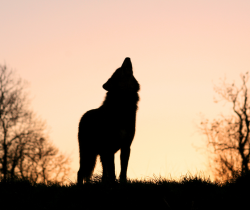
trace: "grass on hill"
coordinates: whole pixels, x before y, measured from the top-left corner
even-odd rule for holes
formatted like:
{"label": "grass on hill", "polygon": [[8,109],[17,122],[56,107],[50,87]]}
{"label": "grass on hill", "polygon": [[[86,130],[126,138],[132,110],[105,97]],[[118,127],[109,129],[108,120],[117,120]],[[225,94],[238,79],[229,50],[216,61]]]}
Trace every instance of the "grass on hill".
{"label": "grass on hill", "polygon": [[61,185],[57,183],[45,184],[38,184],[23,180],[18,180],[3,182],[0,183],[0,209],[18,209],[22,208],[27,209],[110,209],[170,209],[174,210],[181,209],[242,209],[249,205],[250,175],[242,177],[238,177],[224,184],[216,183],[212,182],[208,179],[196,176],[184,176],[180,181],[168,180],[161,177],[156,177],[146,180],[129,180],[125,183],[118,183],[113,186],[101,182],[101,176],[95,176],[90,183],[86,183],[81,186],[72,183],[68,185]]}

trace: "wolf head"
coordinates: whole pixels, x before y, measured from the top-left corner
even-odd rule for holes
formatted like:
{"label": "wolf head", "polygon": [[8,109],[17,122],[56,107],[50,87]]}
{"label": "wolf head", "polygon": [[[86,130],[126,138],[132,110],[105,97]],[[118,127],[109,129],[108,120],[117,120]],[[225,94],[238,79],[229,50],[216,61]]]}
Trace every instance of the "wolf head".
{"label": "wolf head", "polygon": [[138,92],[140,88],[139,84],[133,75],[132,64],[130,58],[126,57],[121,67],[116,70],[111,77],[103,86],[104,89],[108,91],[121,91],[119,90],[127,91]]}

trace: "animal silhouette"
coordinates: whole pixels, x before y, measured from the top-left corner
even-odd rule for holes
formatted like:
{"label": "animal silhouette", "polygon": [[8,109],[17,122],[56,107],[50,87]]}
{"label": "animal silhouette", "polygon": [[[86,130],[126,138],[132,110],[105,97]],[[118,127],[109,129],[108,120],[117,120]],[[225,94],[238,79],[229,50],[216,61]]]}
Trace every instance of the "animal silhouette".
{"label": "animal silhouette", "polygon": [[100,157],[103,169],[102,181],[109,181],[114,182],[116,178],[115,175],[114,154],[119,150],[121,150],[120,159],[121,167],[120,180],[126,181],[127,177],[127,170],[130,153],[130,147],[134,137],[135,133],[136,119],[137,105],[139,98],[138,92],[141,87],[133,75],[132,64],[130,58],[126,57],[121,67],[116,70],[108,81],[103,86],[104,89],[108,91],[102,105],[98,108],[87,111],[82,117],[79,124],[78,139],[79,143],[80,163],[77,180],[78,184],[82,184],[84,180],[89,181],[95,166],[97,156],[100,155]]}

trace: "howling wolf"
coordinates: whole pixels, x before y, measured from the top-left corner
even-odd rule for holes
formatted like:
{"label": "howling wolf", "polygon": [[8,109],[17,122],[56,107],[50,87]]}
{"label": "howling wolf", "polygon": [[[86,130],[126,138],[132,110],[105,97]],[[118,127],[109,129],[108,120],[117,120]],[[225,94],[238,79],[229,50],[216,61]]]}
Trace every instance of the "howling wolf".
{"label": "howling wolf", "polygon": [[118,150],[121,150],[120,158],[121,166],[120,180],[126,181],[127,175],[127,169],[130,153],[130,147],[135,134],[136,114],[139,97],[138,92],[141,87],[133,75],[132,64],[130,58],[126,57],[121,67],[116,70],[108,81],[102,87],[107,91],[105,99],[103,103],[99,108],[88,111],[83,115],[80,121],[78,135],[80,158],[80,166],[77,180],[78,184],[82,184],[84,180],[89,181],[95,166],[97,155],[100,155],[103,170],[102,181],[106,180],[114,182],[116,178],[115,176],[114,155]]}

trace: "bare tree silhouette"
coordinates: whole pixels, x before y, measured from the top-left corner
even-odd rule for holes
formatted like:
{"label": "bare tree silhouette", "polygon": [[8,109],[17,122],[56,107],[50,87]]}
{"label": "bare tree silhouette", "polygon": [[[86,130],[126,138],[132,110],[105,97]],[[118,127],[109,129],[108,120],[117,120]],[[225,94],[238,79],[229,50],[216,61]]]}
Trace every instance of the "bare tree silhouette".
{"label": "bare tree silhouette", "polygon": [[250,153],[250,141],[249,137],[250,127],[250,109],[248,88],[246,84],[249,78],[248,73],[241,75],[242,86],[236,87],[235,83],[229,84],[226,84],[225,79],[220,87],[215,86],[215,90],[219,96],[219,101],[224,101],[229,102],[232,106],[232,115],[226,118],[223,114],[218,119],[214,119],[211,123],[206,119],[202,120],[199,129],[202,133],[206,135],[206,141],[210,155],[211,161],[210,165],[216,179],[220,181],[225,181],[233,177],[246,174],[249,170],[250,165],[249,161]]}
{"label": "bare tree silhouette", "polygon": [[46,132],[46,126],[45,122],[38,118],[29,108],[29,101],[27,97],[26,86],[27,83],[21,79],[15,79],[13,71],[10,70],[5,66],[0,65],[0,180],[6,181],[8,179],[13,179],[17,177],[24,178],[34,182],[49,182],[53,181],[62,182],[70,172],[70,166],[69,168],[70,158],[63,155],[56,149],[48,139],[48,135]]}

